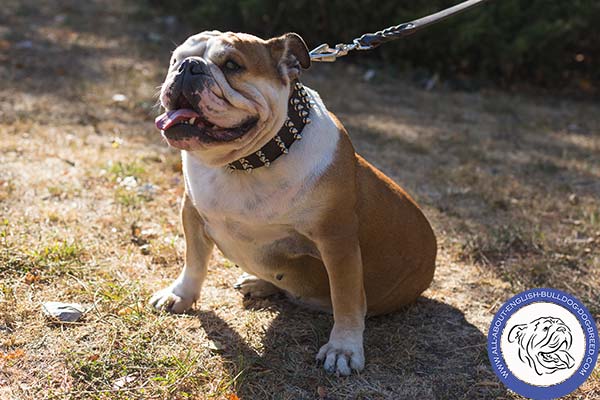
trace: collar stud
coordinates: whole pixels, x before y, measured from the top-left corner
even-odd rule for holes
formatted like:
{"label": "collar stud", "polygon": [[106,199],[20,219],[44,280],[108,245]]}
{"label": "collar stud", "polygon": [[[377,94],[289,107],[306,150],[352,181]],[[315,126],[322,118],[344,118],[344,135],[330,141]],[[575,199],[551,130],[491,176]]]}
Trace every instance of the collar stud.
{"label": "collar stud", "polygon": [[302,139],[302,133],[304,126],[311,123],[310,114],[313,103],[310,96],[301,83],[297,81],[293,83],[293,89],[288,102],[288,115],[283,125],[276,135],[259,150],[255,152],[228,164],[228,170],[232,172],[243,170],[249,173],[255,169],[263,166],[268,167],[280,156],[289,153],[289,148],[294,142]]}

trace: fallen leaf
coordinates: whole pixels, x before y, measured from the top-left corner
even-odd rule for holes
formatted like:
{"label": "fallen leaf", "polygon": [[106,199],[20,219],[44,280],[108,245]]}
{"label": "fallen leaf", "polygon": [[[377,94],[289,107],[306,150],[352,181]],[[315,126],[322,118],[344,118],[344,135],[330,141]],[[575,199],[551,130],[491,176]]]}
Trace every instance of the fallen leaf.
{"label": "fallen leaf", "polygon": [[8,361],[9,360],[14,360],[20,358],[22,358],[25,354],[24,350],[20,349],[17,349],[12,352],[10,352],[6,354],[0,354],[0,358]]}
{"label": "fallen leaf", "polygon": [[97,354],[93,354],[87,357],[89,358],[86,358],[90,361],[95,361],[99,359],[99,355]]}
{"label": "fallen leaf", "polygon": [[116,390],[122,389],[124,387],[128,384],[136,380],[138,376],[131,374],[133,375],[128,375],[120,378],[114,381],[113,384],[113,389]]}
{"label": "fallen leaf", "polygon": [[125,307],[117,311],[117,315],[122,316],[130,314],[134,311],[133,310],[131,307]]}
{"label": "fallen leaf", "polygon": [[29,272],[27,272],[24,278],[25,283],[28,284],[32,284],[36,282],[40,279],[40,276],[36,274]]}
{"label": "fallen leaf", "polygon": [[218,341],[214,340],[216,341],[209,341],[206,346],[209,349],[213,351],[218,352],[223,351],[224,347],[223,344]]}
{"label": "fallen leaf", "polygon": [[141,310],[145,307],[144,306],[143,303],[139,302],[136,304],[127,306],[117,311],[117,314],[120,316],[128,315],[136,311]]}
{"label": "fallen leaf", "polygon": [[231,393],[229,396],[228,400],[239,400],[239,398],[235,393]]}

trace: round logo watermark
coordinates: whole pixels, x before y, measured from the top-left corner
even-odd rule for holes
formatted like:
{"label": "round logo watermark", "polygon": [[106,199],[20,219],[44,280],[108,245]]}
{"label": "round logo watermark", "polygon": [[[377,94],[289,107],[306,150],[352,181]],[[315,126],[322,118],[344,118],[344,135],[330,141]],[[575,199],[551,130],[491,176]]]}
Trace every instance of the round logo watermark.
{"label": "round logo watermark", "polygon": [[600,345],[597,328],[591,314],[579,300],[565,292],[548,288],[536,288],[518,294],[504,303],[492,320],[488,335],[488,354],[494,372],[506,386],[520,395],[534,399],[549,399],[563,396],[577,389],[591,374],[596,364]]}

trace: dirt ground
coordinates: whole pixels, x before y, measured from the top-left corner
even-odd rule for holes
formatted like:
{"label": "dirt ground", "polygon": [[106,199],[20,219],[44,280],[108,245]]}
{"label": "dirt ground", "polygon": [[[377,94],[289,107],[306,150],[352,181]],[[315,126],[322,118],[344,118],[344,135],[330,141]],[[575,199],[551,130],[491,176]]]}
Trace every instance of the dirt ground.
{"label": "dirt ground", "polygon": [[[509,296],[530,287],[554,287],[575,294],[600,320],[600,116],[598,104],[548,96],[510,94],[491,91],[470,93],[420,89],[389,72],[378,71],[369,83],[361,79],[365,71],[346,62],[315,65],[302,80],[318,91],[348,129],[358,151],[402,185],[421,203],[438,236],[439,255],[434,283],[415,304],[403,312],[367,320],[365,341],[366,371],[344,379],[328,375],[313,361],[316,351],[327,339],[332,317],[299,308],[280,298],[257,301],[244,300],[231,286],[241,271],[218,253],[214,253],[202,298],[194,311],[182,317],[155,313],[145,305],[150,295],[170,281],[181,269],[183,244],[178,215],[182,186],[179,153],[168,148],[153,125],[157,92],[172,50],[188,33],[211,27],[182,27],[176,19],[149,11],[135,1],[3,1],[0,13],[0,399],[187,399],[510,399],[519,397],[505,389],[491,371],[486,352],[486,334],[494,312]],[[71,301],[90,307],[82,322],[62,326],[46,319],[40,310],[43,301]],[[600,366],[569,399],[600,399]]]}

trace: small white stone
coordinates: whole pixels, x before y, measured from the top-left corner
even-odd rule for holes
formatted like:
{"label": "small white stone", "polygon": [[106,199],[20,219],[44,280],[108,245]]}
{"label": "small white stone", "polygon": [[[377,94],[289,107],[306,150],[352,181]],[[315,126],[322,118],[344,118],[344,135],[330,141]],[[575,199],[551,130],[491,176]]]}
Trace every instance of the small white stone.
{"label": "small white stone", "polygon": [[127,188],[125,189],[130,189],[130,190],[138,186],[138,184],[137,179],[133,176],[126,176],[119,182],[120,186]]}
{"label": "small white stone", "polygon": [[118,379],[113,382],[113,388],[114,390],[118,390],[122,389],[128,385],[129,384],[133,382],[138,378],[135,374],[129,374],[131,375],[124,376]]}
{"label": "small white stone", "polygon": [[115,102],[123,102],[127,100],[127,96],[123,94],[119,93],[112,95],[112,100]]}
{"label": "small white stone", "polygon": [[82,305],[74,303],[50,302],[46,302],[42,304],[42,310],[45,315],[56,318],[63,322],[75,322],[79,320],[85,311],[85,309]]}

